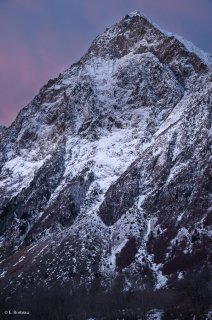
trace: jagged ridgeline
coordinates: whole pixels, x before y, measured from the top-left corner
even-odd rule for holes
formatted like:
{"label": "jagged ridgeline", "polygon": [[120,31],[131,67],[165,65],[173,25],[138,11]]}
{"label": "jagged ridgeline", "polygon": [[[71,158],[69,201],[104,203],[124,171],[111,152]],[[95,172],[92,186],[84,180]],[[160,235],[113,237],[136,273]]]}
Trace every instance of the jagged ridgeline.
{"label": "jagged ridgeline", "polygon": [[[12,308],[12,304],[33,308],[31,319],[56,319],[57,308],[51,316],[43,312],[52,306],[60,308],[62,296],[66,314],[59,319],[86,319],[91,316],[97,319],[116,319],[121,311],[125,312],[126,319],[137,319],[156,307],[166,312],[167,319],[172,319],[168,312],[170,305],[180,306],[182,312],[197,316],[208,311],[208,275],[210,270],[211,236],[210,231],[212,204],[211,130],[212,108],[212,84],[211,57],[179,37],[163,31],[137,12],[128,15],[95,39],[88,51],[81,59],[57,78],[48,82],[28,106],[23,109],[9,128],[0,127],[0,252],[1,260],[0,283],[3,305]],[[197,293],[200,286],[204,291],[202,303],[190,293]],[[38,300],[47,301],[40,311],[35,306]],[[121,309],[113,303],[119,296]],[[187,300],[181,300],[182,292],[186,293]],[[19,302],[13,297],[19,292]],[[182,286],[194,289],[185,291]],[[179,303],[173,302],[177,295]],[[32,299],[26,298],[35,293]],[[96,302],[91,306],[90,300]]]}

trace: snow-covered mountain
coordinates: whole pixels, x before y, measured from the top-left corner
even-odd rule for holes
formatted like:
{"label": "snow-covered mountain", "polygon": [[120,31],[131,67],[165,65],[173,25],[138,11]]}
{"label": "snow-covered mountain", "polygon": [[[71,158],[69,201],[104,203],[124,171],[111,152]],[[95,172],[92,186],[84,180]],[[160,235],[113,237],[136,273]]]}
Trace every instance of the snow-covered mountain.
{"label": "snow-covered mountain", "polygon": [[120,274],[124,275],[126,288],[141,288],[153,284],[156,289],[172,285],[192,270],[199,270],[209,264],[212,200],[211,141],[212,99],[211,57],[175,36],[162,30],[136,11],[128,15],[95,39],[88,51],[81,59],[57,78],[48,82],[28,106],[23,109],[9,128],[0,127],[0,221],[1,289],[12,291],[19,287],[34,287],[40,281],[50,286],[56,282],[89,283],[98,276],[104,286]]}

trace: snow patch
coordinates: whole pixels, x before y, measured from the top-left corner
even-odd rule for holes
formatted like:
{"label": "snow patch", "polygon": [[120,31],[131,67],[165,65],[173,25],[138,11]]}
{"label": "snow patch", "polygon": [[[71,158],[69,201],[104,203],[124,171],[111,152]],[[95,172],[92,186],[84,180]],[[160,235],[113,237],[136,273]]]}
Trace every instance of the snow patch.
{"label": "snow patch", "polygon": [[181,36],[177,35],[175,35],[175,39],[176,37],[185,47],[188,51],[196,54],[206,65],[211,66],[212,66],[212,55],[206,52],[205,52],[201,49],[196,46],[191,42],[185,39]]}
{"label": "snow patch", "polygon": [[0,278],[6,277],[5,276],[7,272],[8,271],[4,271],[0,274]]}
{"label": "snow patch", "polygon": [[13,267],[17,265],[21,262],[27,257],[23,256],[18,260],[18,262],[13,265]]}

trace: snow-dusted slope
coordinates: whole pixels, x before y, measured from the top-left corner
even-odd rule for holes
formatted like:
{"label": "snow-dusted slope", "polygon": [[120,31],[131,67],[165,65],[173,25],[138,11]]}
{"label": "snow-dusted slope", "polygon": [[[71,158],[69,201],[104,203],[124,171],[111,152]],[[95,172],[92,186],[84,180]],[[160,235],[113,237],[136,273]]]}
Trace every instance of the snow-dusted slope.
{"label": "snow-dusted slope", "polygon": [[135,11],[129,14],[130,18],[131,17],[139,16],[146,20],[151,24],[165,35],[165,36],[170,37],[174,37],[180,41],[185,47],[189,52],[193,53],[201,59],[206,65],[211,66],[212,64],[212,56],[211,54],[204,51],[196,46],[191,42],[185,39],[181,36],[167,31],[163,29],[157,24],[151,21],[149,18],[142,14],[138,11]]}
{"label": "snow-dusted slope", "polygon": [[10,128],[0,130],[0,205],[1,287],[11,290],[20,284],[33,287],[40,278],[46,283],[69,281],[73,283],[91,282],[98,274],[103,285],[121,273],[125,276],[126,287],[147,287],[153,280],[155,288],[168,285],[190,270],[202,267],[208,259],[209,233],[209,214],[211,210],[211,86],[211,68],[199,55],[191,53],[175,36],[163,32],[144,17],[136,12],[130,14],[95,39],[88,51],[79,62],[72,66],[56,79],[49,81],[29,105],[22,110]]}

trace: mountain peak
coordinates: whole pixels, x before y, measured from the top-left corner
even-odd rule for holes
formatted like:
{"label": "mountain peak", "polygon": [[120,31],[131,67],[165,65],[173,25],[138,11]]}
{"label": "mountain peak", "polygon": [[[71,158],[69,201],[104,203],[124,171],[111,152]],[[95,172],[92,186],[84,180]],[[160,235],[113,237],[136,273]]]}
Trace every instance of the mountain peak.
{"label": "mountain peak", "polygon": [[163,64],[167,65],[172,70],[179,80],[182,85],[187,87],[190,86],[192,81],[195,81],[195,74],[200,74],[210,66],[210,57],[205,53],[195,48],[195,46],[188,45],[178,37],[171,33],[165,31],[157,25],[153,23],[145,16],[138,11],[134,11],[124,17],[112,27],[108,28],[100,35],[96,37],[88,51],[81,60],[82,64],[86,61],[98,58],[109,60],[114,60],[126,57],[130,54],[136,55],[138,54],[142,55],[149,54],[153,56]]}
{"label": "mountain peak", "polygon": [[144,14],[141,14],[141,12],[137,10],[135,10],[128,14],[129,18],[138,17],[142,18],[149,23],[159,31],[168,37],[174,37],[178,40],[179,40],[181,44],[183,44],[186,49],[187,50],[192,53],[196,54],[206,65],[211,66],[212,64],[212,56],[210,53],[206,52],[195,45],[190,41],[177,34],[167,31],[162,28],[156,23],[155,23],[149,18]]}
{"label": "mountain peak", "polygon": [[169,52],[173,50],[173,59],[179,55],[188,58],[188,54],[192,55],[192,60],[194,59],[193,55],[195,55],[198,61],[194,61],[194,65],[203,63],[207,66],[212,65],[212,59],[211,55],[198,48],[190,42],[185,40],[181,37],[165,30],[155,23],[151,21],[148,17],[136,10],[126,15],[117,23],[113,26],[107,29],[95,39],[90,48],[86,57],[97,56],[106,56],[113,58],[124,56],[130,52],[135,54],[139,52],[150,52],[155,55],[160,59],[162,55],[169,55]]}
{"label": "mountain peak", "polygon": [[98,280],[106,287],[122,275],[125,289],[145,288],[156,289],[167,286],[174,288],[176,281],[189,272],[202,269],[210,258],[205,248],[209,247],[211,202],[211,172],[210,157],[211,125],[210,121],[211,105],[211,72],[198,56],[188,51],[178,39],[161,31],[139,13],[134,11],[95,39],[87,53],[78,63],[72,66],[57,78],[47,83],[31,103],[23,109],[13,124],[5,132],[0,140],[0,256],[2,260],[0,291],[6,290],[6,296],[20,287],[28,287],[33,292],[39,282],[49,287],[66,283],[77,288],[82,284],[90,285]]}
{"label": "mountain peak", "polygon": [[128,14],[130,17],[139,16],[144,16],[142,15],[141,14],[139,10],[135,10],[133,11]]}

